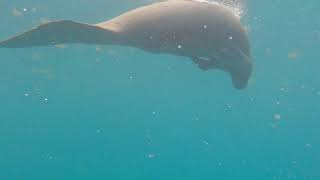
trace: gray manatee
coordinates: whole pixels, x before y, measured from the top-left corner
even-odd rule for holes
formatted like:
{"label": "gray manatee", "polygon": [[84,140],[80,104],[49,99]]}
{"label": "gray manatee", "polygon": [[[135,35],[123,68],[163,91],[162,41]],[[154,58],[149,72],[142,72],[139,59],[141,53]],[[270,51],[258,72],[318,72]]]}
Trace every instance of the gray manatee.
{"label": "gray manatee", "polygon": [[37,46],[44,46],[71,43],[77,43],[107,45],[116,45],[136,47],[152,53],[163,53],[189,57],[203,70],[216,69],[222,70],[230,74],[234,87],[238,89],[244,89],[247,85],[252,72],[252,62],[250,52],[250,47],[247,33],[240,20],[229,8],[218,4],[189,0],[170,0],[168,1],[160,2],[138,8],[107,21],[92,25],[66,20],[58,21],[54,21],[41,25],[30,30],[1,42],[0,43],[0,48],[21,48]]}

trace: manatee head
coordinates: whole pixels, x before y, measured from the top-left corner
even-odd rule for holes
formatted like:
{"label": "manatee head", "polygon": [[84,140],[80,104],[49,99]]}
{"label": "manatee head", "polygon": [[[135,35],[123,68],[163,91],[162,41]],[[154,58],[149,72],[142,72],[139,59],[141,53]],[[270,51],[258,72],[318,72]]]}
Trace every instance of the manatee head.
{"label": "manatee head", "polygon": [[242,89],[246,88],[249,80],[252,74],[253,65],[252,64],[252,59],[250,50],[250,46],[249,37],[247,32],[244,27],[240,24],[237,25],[239,26],[234,26],[228,29],[230,34],[228,38],[224,41],[227,43],[224,44],[228,50],[227,53],[224,58],[227,62],[226,68],[225,70],[230,73],[233,85],[236,89]]}
{"label": "manatee head", "polygon": [[236,89],[243,89],[247,87],[249,79],[250,79],[252,72],[252,63],[251,58],[244,55],[243,56],[245,57],[241,57],[237,64],[230,69],[229,68],[229,73],[230,73],[233,85]]}

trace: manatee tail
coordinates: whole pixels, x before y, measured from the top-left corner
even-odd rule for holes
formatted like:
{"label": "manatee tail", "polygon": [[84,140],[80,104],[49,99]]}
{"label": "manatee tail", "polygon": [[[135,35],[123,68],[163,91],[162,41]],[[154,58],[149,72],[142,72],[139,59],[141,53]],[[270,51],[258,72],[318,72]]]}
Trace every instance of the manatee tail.
{"label": "manatee tail", "polygon": [[117,42],[117,33],[107,29],[93,25],[85,24],[67,20],[63,20],[61,21],[55,21],[44,24],[34,28],[28,31],[8,39],[0,42],[0,48],[21,48],[37,46],[47,46],[59,44],[75,43],[94,44],[113,44]]}

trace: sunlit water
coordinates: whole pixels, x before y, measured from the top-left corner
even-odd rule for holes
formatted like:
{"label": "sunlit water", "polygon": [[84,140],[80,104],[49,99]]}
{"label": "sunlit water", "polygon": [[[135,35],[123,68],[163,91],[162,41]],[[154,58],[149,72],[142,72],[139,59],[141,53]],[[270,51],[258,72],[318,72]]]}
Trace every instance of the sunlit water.
{"label": "sunlit water", "polygon": [[[320,2],[315,0],[270,1],[266,0],[253,1],[246,2],[246,13],[242,20],[249,30],[254,60],[254,74],[247,89],[240,91],[233,89],[229,78],[225,73],[216,71],[203,72],[187,59],[168,55],[155,55],[127,47],[71,45],[52,47],[13,50],[0,48],[0,180],[69,180],[92,179],[185,180],[213,179],[240,180],[267,180],[298,179],[315,180],[320,179],[319,165],[320,161],[320,111],[320,56],[319,52],[320,42]],[[14,1],[0,1],[0,40],[52,19],[70,19],[82,22],[93,23],[104,21],[131,9],[152,2],[144,0],[125,0],[121,1],[101,0],[58,0],[52,1],[34,0]]]}

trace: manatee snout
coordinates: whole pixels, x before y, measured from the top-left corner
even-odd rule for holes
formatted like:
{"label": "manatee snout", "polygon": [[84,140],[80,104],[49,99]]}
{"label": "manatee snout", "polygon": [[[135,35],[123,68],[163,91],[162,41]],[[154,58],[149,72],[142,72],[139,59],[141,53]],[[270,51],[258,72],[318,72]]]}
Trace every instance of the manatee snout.
{"label": "manatee snout", "polygon": [[242,63],[235,67],[231,69],[229,73],[230,73],[232,81],[234,88],[239,89],[239,90],[244,89],[247,87],[249,79],[250,79],[252,72],[252,64],[251,60],[244,60]]}

